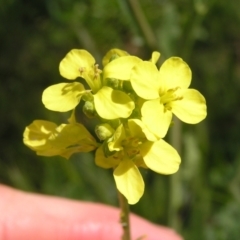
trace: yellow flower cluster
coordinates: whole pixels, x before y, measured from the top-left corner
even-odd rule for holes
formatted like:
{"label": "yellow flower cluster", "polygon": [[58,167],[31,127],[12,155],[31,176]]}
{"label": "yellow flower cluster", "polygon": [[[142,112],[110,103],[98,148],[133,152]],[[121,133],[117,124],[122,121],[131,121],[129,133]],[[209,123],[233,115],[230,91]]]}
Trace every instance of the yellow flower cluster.
{"label": "yellow flower cluster", "polygon": [[[144,193],[144,183],[139,168],[150,169],[161,174],[173,174],[178,170],[181,160],[176,150],[163,139],[167,132],[174,114],[183,122],[194,124],[203,120],[206,116],[206,103],[204,98],[197,90],[188,88],[191,82],[191,71],[188,65],[179,57],[172,57],[166,60],[158,70],[156,64],[161,54],[154,51],[151,58],[148,62],[119,49],[112,49],[102,58],[103,70],[100,70],[92,55],[85,50],[72,49],[59,64],[60,75],[69,80],[84,79],[90,89],[85,89],[84,84],[77,81],[55,84],[44,90],[42,100],[46,108],[53,111],[66,112],[72,110],[72,114],[67,124],[62,124],[58,126],[54,123],[42,120],[36,120],[24,130],[24,144],[33,150],[39,155],[46,156],[60,155],[68,159],[73,153],[82,152],[87,152],[95,150],[95,161],[98,166],[105,168],[114,168],[113,173],[117,188],[127,199],[130,204],[136,204]],[[76,121],[75,116],[75,107],[83,100],[83,113],[91,119],[96,118],[100,121],[95,130],[98,140],[97,142],[83,124]]]}

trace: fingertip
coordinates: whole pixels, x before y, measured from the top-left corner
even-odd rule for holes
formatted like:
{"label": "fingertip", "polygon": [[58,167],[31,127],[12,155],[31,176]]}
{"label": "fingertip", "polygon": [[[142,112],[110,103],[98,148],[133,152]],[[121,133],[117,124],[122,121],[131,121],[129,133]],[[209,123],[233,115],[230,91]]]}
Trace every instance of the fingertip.
{"label": "fingertip", "polygon": [[133,239],[137,239],[142,236],[145,236],[144,240],[183,240],[183,238],[177,233],[172,229],[152,223],[143,218],[136,215],[133,215],[132,218],[132,222],[131,220],[132,225],[131,227]]}
{"label": "fingertip", "polygon": [[[75,240],[79,239],[90,240],[121,240],[122,230],[119,220],[120,211],[118,208],[102,204],[70,200],[57,197],[53,197],[36,194],[27,193],[4,186],[0,184],[0,223],[0,240],[24,240],[28,239],[41,240],[67,240]],[[182,240],[182,238],[172,229],[154,224],[132,213],[130,219],[132,240],[135,240],[142,236],[146,236],[145,240]]]}

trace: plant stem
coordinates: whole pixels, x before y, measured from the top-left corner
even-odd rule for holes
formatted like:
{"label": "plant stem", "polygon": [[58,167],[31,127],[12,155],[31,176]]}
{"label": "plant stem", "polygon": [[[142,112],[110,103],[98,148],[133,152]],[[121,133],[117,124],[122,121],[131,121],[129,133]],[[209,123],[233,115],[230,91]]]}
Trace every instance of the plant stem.
{"label": "plant stem", "polygon": [[144,13],[138,0],[128,0],[134,15],[140,28],[143,33],[145,39],[148,45],[151,49],[156,49],[158,48],[157,44],[157,40],[155,34],[152,29],[151,26],[148,21],[147,18]]}
{"label": "plant stem", "polygon": [[[182,204],[182,198],[180,190],[181,188],[181,176],[180,171],[170,176],[169,180],[170,185],[169,190],[168,221],[168,225],[173,228],[179,231],[181,230],[181,222],[179,221],[178,214],[179,209]],[[171,144],[178,152],[181,156],[181,150],[182,128],[182,124],[179,119],[177,119],[174,115],[174,126],[171,130],[170,140]]]}
{"label": "plant stem", "polygon": [[129,206],[126,198],[118,191],[118,195],[120,207],[121,209],[120,218],[120,222],[122,226],[123,231],[122,240],[131,240],[130,231],[129,211]]}

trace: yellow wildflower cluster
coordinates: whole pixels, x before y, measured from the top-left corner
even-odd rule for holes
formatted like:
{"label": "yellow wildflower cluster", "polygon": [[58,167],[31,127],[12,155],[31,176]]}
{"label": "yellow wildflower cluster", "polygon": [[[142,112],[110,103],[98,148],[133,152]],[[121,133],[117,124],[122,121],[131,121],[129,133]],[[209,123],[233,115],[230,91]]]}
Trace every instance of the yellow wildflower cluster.
{"label": "yellow wildflower cluster", "polygon": [[[92,55],[85,50],[72,49],[59,64],[60,75],[69,80],[84,79],[89,87],[85,89],[84,85],[78,81],[55,84],[44,90],[42,100],[46,108],[53,111],[66,112],[72,110],[72,114],[67,123],[58,126],[54,123],[42,120],[36,120],[24,130],[24,143],[39,155],[46,156],[60,155],[68,159],[73,153],[95,151],[95,161],[98,166],[105,168],[114,168],[113,173],[117,188],[127,199],[130,205],[139,201],[144,191],[144,183],[139,168],[150,169],[161,174],[173,174],[178,170],[181,159],[176,150],[163,139],[167,132],[174,114],[183,122],[194,124],[203,120],[206,116],[206,103],[204,98],[197,90],[188,88],[191,82],[191,71],[188,65],[179,57],[172,57],[166,60],[158,70],[156,64],[161,54],[154,51],[149,61],[144,61],[139,58],[119,49],[112,49],[102,58],[103,70],[100,70]],[[84,125],[75,120],[75,107],[83,100],[83,113],[91,119],[96,118],[100,121],[95,130],[98,141],[93,137]]]}

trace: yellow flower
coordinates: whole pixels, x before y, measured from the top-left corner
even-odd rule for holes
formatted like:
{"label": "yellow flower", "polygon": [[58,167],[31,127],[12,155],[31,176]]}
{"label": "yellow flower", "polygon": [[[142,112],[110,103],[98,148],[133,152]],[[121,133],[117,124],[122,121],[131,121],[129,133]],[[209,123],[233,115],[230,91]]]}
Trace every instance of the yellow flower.
{"label": "yellow flower", "polygon": [[[85,50],[73,49],[68,53],[60,63],[59,68],[60,74],[65,78],[69,80],[74,80],[78,77],[81,77],[86,80],[87,83],[93,92],[94,93],[98,91],[101,87],[101,81],[100,76],[101,70],[98,69],[98,65],[95,64],[95,60],[91,54]],[[69,111],[75,108],[79,103],[83,95],[89,93],[89,90],[85,90],[84,85],[78,82],[74,82],[72,83],[61,83],[53,85],[45,89],[42,96],[42,100],[44,104],[47,109],[55,111],[64,112]]]}
{"label": "yellow flower", "polygon": [[[121,124],[116,130],[114,134],[108,142],[107,146],[103,145],[97,149],[95,159],[97,165],[104,168],[114,168],[114,178],[118,189],[128,200],[129,204],[133,204],[137,203],[143,194],[144,190],[144,182],[138,167],[148,168],[158,173],[165,174],[173,174],[178,170],[180,162],[181,161],[177,151],[162,139],[154,142],[147,140],[152,133],[148,131],[144,123],[137,119],[129,119],[126,128]],[[106,146],[109,151],[109,156],[106,156]]]}
{"label": "yellow flower", "polygon": [[181,58],[175,57],[171,57],[165,61],[159,70],[157,68],[155,64],[160,56],[159,52],[153,52],[152,57],[149,61],[145,61],[133,56],[124,56],[113,61],[106,65],[104,72],[104,78],[117,78],[121,80],[130,81],[133,88],[137,95],[143,99],[147,100],[141,108],[142,120],[155,135],[155,140],[165,136],[172,119],[172,113],[176,115],[181,120],[187,123],[194,124],[203,120],[206,116],[206,102],[201,93],[194,89],[188,89],[191,82],[192,73],[189,67]]}
{"label": "yellow flower", "polygon": [[94,93],[96,93],[101,87],[101,83],[100,76],[101,70],[99,70],[94,58],[88,51],[80,49],[73,49],[66,55],[64,59],[60,62],[59,69],[61,76],[69,80],[74,80],[78,77],[82,77],[87,83]]}
{"label": "yellow flower", "polygon": [[194,124],[203,120],[206,116],[206,104],[205,99],[201,94],[201,93],[194,89],[188,89],[191,82],[192,73],[189,67],[181,58],[175,57],[171,57],[165,61],[158,71],[156,66],[152,62],[142,61],[135,65],[132,71],[130,79],[133,88],[139,97],[147,100],[141,108],[142,120],[148,127],[151,131],[155,133],[158,138],[164,137],[170,124],[172,117],[172,113],[176,115],[181,120],[187,123]]}
{"label": "yellow flower", "polygon": [[73,153],[82,152],[89,152],[97,148],[98,144],[94,138],[82,124],[71,122],[68,124],[62,124],[58,126],[52,122],[41,120],[35,120],[33,123],[26,127],[23,136],[24,137],[23,141],[26,146],[35,151],[38,155],[47,156],[54,156],[59,155],[68,159]]}
{"label": "yellow flower", "polygon": [[[101,79],[101,70],[99,70],[92,55],[85,50],[72,49],[60,63],[59,69],[61,75],[69,80],[73,80],[80,76],[85,79],[91,89],[89,90],[85,90],[84,85],[78,82],[68,83],[61,83],[53,85],[44,90],[42,97],[42,101],[47,109],[55,111],[64,112],[74,109],[79,103],[82,97],[90,94],[90,91],[92,90],[93,95],[92,98],[96,111],[101,118],[107,119],[128,118],[135,106],[131,98],[125,93],[111,88],[107,86],[102,86]],[[105,61],[107,61],[106,57]]]}

